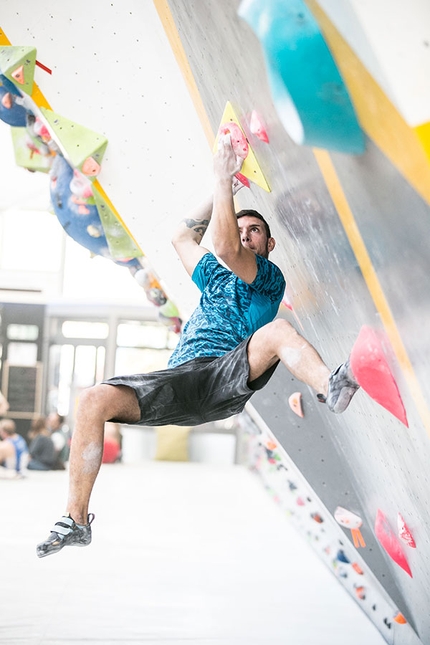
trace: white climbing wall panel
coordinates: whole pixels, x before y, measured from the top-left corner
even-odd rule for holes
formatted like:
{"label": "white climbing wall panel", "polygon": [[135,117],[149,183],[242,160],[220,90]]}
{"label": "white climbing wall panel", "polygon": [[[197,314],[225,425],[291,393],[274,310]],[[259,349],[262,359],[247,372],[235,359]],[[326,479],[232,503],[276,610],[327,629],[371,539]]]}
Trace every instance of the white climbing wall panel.
{"label": "white climbing wall panel", "polygon": [[[53,71],[51,75],[36,66],[35,80],[54,112],[106,136],[109,142],[99,178],[100,183],[161,279],[170,297],[179,304],[184,318],[196,301],[197,291],[182,269],[170,243],[171,234],[184,213],[212,189],[212,163],[210,150],[178,67],[152,1],[124,0],[59,3],[52,0],[37,3],[30,8],[26,0],[3,0],[0,25],[11,44],[37,47],[37,60]],[[50,197],[47,181],[47,203]]]}

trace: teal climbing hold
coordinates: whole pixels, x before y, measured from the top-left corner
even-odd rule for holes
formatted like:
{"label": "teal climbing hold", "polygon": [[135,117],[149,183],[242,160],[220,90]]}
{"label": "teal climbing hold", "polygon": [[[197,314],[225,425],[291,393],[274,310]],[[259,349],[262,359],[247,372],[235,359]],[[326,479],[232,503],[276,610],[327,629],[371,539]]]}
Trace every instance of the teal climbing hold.
{"label": "teal climbing hold", "polygon": [[364,136],[359,124],[346,87],[315,18],[302,0],[242,0],[238,13],[252,28],[259,40],[263,49],[269,83],[273,101],[281,122],[289,135],[297,143],[352,154],[361,154],[365,150]]}

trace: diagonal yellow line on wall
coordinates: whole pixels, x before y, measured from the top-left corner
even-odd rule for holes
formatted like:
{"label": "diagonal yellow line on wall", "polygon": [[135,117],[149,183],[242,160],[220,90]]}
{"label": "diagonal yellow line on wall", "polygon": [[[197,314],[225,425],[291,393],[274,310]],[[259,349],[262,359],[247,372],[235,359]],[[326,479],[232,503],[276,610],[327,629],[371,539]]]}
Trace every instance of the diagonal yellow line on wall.
{"label": "diagonal yellow line on wall", "polygon": [[2,29],[0,27],[0,45],[3,46],[10,46],[11,44],[9,40]]}
{"label": "diagonal yellow line on wall", "polygon": [[175,57],[183,76],[198,116],[209,144],[212,148],[215,138],[215,136],[199,91],[185,51],[183,47],[179,33],[175,23],[167,0],[153,0],[156,9]]}
{"label": "diagonal yellow line on wall", "polygon": [[[352,248],[355,254],[370,293],[383,322],[399,363],[403,371],[413,399],[427,432],[430,437],[430,413],[394,320],[389,306],[348,203],[340,182],[329,155],[326,151],[314,149],[314,154]],[[153,0],[180,68],[185,79],[197,112],[211,146],[213,142],[213,135],[205,108],[172,16],[167,0]],[[417,143],[418,149],[414,148],[420,158],[424,153],[417,140],[416,136],[407,125],[407,136],[411,135],[416,138],[412,140],[413,146]],[[309,0],[307,4],[314,5],[313,1]],[[430,200],[430,182],[428,196]]]}
{"label": "diagonal yellow line on wall", "polygon": [[327,44],[330,49],[347,87],[361,126],[372,140],[412,186],[426,201],[430,204],[430,164],[423,143],[414,128],[409,126],[376,82],[315,0],[305,0],[317,20]]}
{"label": "diagonal yellow line on wall", "polygon": [[392,313],[383,291],[356,223],[330,156],[327,151],[314,149],[314,154],[349,241],[358,262],[368,288],[385,328],[399,363],[402,368],[413,399],[428,433],[430,437],[430,412],[424,397],[398,330]]}
{"label": "diagonal yellow line on wall", "polygon": [[413,128],[420,141],[427,155],[429,163],[430,165],[430,122],[427,122]]}
{"label": "diagonal yellow line on wall", "polygon": [[[133,241],[137,248],[142,252],[139,245],[133,236],[118,212],[102,187],[99,181],[96,179],[93,183],[101,195],[106,201],[109,207],[124,229]],[[34,81],[31,98],[38,107],[43,107],[52,110],[49,103],[36,83]],[[0,27],[0,46],[11,46],[11,43],[2,29]]]}

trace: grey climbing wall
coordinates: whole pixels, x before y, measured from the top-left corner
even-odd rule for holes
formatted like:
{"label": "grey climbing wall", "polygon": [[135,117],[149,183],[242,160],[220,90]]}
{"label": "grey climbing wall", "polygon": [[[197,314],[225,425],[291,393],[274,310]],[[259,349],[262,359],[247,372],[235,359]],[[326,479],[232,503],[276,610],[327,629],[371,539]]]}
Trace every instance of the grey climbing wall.
{"label": "grey climbing wall", "polygon": [[[259,208],[269,220],[278,245],[272,258],[284,271],[294,312],[286,307],[280,310],[317,348],[326,362],[333,368],[347,357],[363,325],[385,332],[390,342],[389,364],[407,413],[409,428],[360,390],[347,412],[338,418],[317,402],[314,393],[293,378],[281,365],[266,389],[256,394],[251,403],[331,515],[339,505],[352,511],[363,519],[361,530],[367,546],[359,549],[362,557],[423,643],[430,643],[430,569],[429,420],[428,403],[430,391],[427,312],[430,307],[428,235],[430,216],[427,190],[421,180],[430,176],[430,167],[423,150],[406,135],[409,130],[390,102],[377,93],[372,79],[352,96],[354,101],[380,101],[373,115],[393,139],[402,137],[403,156],[415,170],[396,164],[396,153],[372,135],[374,124],[365,123],[365,105],[359,113],[364,122],[366,149],[362,155],[318,151],[309,146],[294,143],[281,124],[268,83],[262,47],[249,25],[236,14],[240,2],[202,2],[191,4],[170,0],[169,7],[186,56],[181,65],[192,75],[214,134],[217,130],[226,101],[232,103],[272,190],[269,194],[254,185],[238,194],[238,206]],[[413,577],[391,559],[375,536],[374,525],[378,508],[384,513],[400,545],[396,524],[400,512],[415,537],[416,549],[401,544]],[[249,132],[251,110],[256,110],[267,128],[270,143],[264,143]],[[301,391],[304,417],[298,417],[287,404],[290,394]],[[393,110],[404,128],[393,130]],[[405,632],[397,631],[395,642],[408,642]],[[329,167],[334,171],[336,185],[324,171]],[[351,49],[351,64],[360,65]],[[340,529],[350,541],[352,536],[347,529]]]}

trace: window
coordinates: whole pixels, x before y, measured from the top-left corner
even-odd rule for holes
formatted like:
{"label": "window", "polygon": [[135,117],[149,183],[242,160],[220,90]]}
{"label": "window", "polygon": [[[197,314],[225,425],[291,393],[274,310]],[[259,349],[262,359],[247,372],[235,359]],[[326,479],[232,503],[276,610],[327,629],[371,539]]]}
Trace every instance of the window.
{"label": "window", "polygon": [[62,322],[62,333],[65,338],[73,339],[107,339],[109,332],[109,327],[108,323],[102,322],[92,322],[72,320]]}
{"label": "window", "polygon": [[118,325],[117,334],[117,345],[120,347],[136,347],[158,349],[172,349],[176,346],[177,340],[177,336],[164,325],[133,321],[124,321]]}
{"label": "window", "polygon": [[38,339],[39,335],[39,328],[37,325],[15,324],[9,324],[7,327],[7,337],[9,340],[22,341],[34,341]]}

